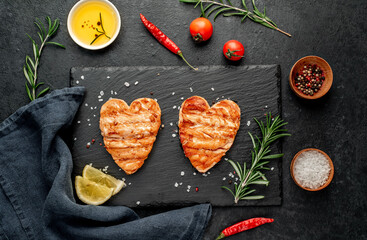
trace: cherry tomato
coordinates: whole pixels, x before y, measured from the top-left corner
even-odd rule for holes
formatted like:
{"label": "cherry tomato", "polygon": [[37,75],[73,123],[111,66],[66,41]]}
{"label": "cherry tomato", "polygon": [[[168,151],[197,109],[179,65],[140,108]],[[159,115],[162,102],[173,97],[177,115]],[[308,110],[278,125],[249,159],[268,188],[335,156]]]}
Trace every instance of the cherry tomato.
{"label": "cherry tomato", "polygon": [[213,31],[213,27],[211,23],[208,19],[201,17],[192,21],[190,25],[190,32],[194,40],[194,41],[198,42],[207,41],[212,35]]}
{"label": "cherry tomato", "polygon": [[235,40],[230,40],[224,44],[223,49],[223,53],[226,58],[233,61],[237,61],[241,59],[244,55],[244,48],[242,44],[239,41]]}

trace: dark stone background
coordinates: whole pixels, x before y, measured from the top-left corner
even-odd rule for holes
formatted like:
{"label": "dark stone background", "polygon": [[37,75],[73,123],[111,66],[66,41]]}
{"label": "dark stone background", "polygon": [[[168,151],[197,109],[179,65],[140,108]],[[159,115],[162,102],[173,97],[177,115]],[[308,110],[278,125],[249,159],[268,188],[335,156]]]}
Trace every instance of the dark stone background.
{"label": "dark stone background", "polygon": [[[0,120],[3,120],[20,107],[29,102],[24,87],[25,79],[22,72],[22,68],[26,54],[31,54],[31,43],[24,33],[29,33],[36,39],[36,29],[33,23],[35,17],[44,18],[47,14],[62,21],[58,34],[53,40],[67,45],[65,50],[50,46],[45,49],[39,71],[40,80],[46,82],[53,90],[69,86],[69,69],[74,66],[86,66],[185,65],[182,61],[162,47],[147,33],[139,18],[140,12],[157,25],[179,45],[190,62],[195,65],[221,65],[232,64],[225,60],[221,53],[223,44],[230,39],[240,40],[245,46],[246,56],[238,65],[280,64],[282,71],[282,88],[283,118],[289,122],[289,131],[294,135],[283,142],[283,206],[270,207],[215,208],[204,239],[212,239],[224,228],[243,219],[260,216],[274,217],[276,222],[235,236],[230,239],[367,239],[367,208],[366,203],[367,189],[366,185],[367,159],[366,137],[367,133],[367,117],[366,113],[367,99],[366,69],[367,63],[366,31],[367,1],[361,0],[285,1],[287,0],[259,1],[259,9],[265,2],[268,16],[274,20],[280,28],[293,34],[291,38],[247,20],[242,25],[239,18],[233,17],[227,18],[219,17],[214,24],[214,34],[210,42],[200,45],[194,44],[189,35],[188,28],[191,21],[200,14],[199,10],[175,0],[155,1],[142,0],[138,1],[112,1],[120,11],[122,22],[121,36],[107,49],[95,52],[82,49],[73,43],[67,32],[66,21],[68,12],[76,1],[64,0],[2,0],[0,6],[0,77],[2,85],[0,89],[1,102]],[[290,89],[288,83],[289,71],[295,61],[306,55],[317,55],[326,59],[334,70],[334,83],[330,92],[318,101],[304,101],[296,97]],[[330,186],[319,192],[306,192],[295,185],[291,178],[289,170],[290,161],[295,153],[306,147],[317,147],[328,153],[333,160],[335,168],[335,176]],[[167,210],[154,208],[137,210],[142,217]],[[240,2],[232,0],[235,5]]]}

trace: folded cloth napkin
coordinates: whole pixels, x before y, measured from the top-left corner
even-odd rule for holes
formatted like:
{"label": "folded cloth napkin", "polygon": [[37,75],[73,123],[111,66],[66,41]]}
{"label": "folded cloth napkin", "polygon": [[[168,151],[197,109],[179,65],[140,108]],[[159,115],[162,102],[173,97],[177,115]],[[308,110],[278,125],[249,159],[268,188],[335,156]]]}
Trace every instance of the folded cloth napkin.
{"label": "folded cloth napkin", "polygon": [[73,163],[70,151],[62,136],[71,124],[84,95],[84,88],[76,87],[56,90],[42,98],[36,100],[18,110],[0,125],[0,239],[176,239],[201,239],[205,228],[211,215],[211,206],[207,204],[198,205],[147,217],[141,219],[132,209],[122,206],[95,206],[76,204],[71,177]]}

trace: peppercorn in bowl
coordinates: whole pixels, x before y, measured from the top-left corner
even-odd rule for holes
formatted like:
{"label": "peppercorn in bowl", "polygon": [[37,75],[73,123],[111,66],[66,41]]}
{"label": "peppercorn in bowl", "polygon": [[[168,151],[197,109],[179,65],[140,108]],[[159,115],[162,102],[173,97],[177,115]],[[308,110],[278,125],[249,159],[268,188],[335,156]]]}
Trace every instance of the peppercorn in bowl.
{"label": "peppercorn in bowl", "polygon": [[298,60],[293,66],[290,72],[289,79],[290,87],[296,94],[298,96],[305,99],[317,99],[325,95],[330,89],[332,85],[333,79],[333,74],[332,70],[330,66],[323,58],[316,56],[307,56]]}

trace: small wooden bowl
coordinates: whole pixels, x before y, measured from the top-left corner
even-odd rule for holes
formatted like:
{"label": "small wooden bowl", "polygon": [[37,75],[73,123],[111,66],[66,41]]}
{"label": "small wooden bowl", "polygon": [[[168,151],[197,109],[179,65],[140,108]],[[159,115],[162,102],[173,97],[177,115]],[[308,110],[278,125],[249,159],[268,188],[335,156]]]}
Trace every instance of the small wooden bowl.
{"label": "small wooden bowl", "polygon": [[[296,184],[297,185],[301,188],[308,191],[318,191],[323,189],[329,185],[333,178],[334,174],[334,168],[333,163],[330,157],[324,152],[318,149],[312,148],[308,148],[300,151],[295,155],[292,161],[290,166],[290,170],[292,178]],[[302,153],[308,151],[312,151],[310,150],[317,151],[322,154],[328,159],[330,166],[330,173],[328,179],[325,183],[325,184],[320,187],[316,189],[311,189],[303,186],[297,182],[294,176],[294,169],[293,171],[294,164],[296,160],[299,156]]]}
{"label": "small wooden bowl", "polygon": [[[330,66],[324,59],[317,56],[307,56],[298,60],[293,66],[290,72],[289,77],[289,83],[291,87],[291,88],[296,94],[298,96],[305,99],[317,99],[325,95],[330,89],[332,85],[333,79],[333,74],[332,70]],[[325,76],[325,79],[319,91],[315,93],[314,94],[313,96],[309,95],[307,95],[298,90],[295,84],[294,78],[295,78],[297,72],[299,72],[304,65],[308,65],[309,64],[313,65],[315,64],[319,66],[323,72]]]}

